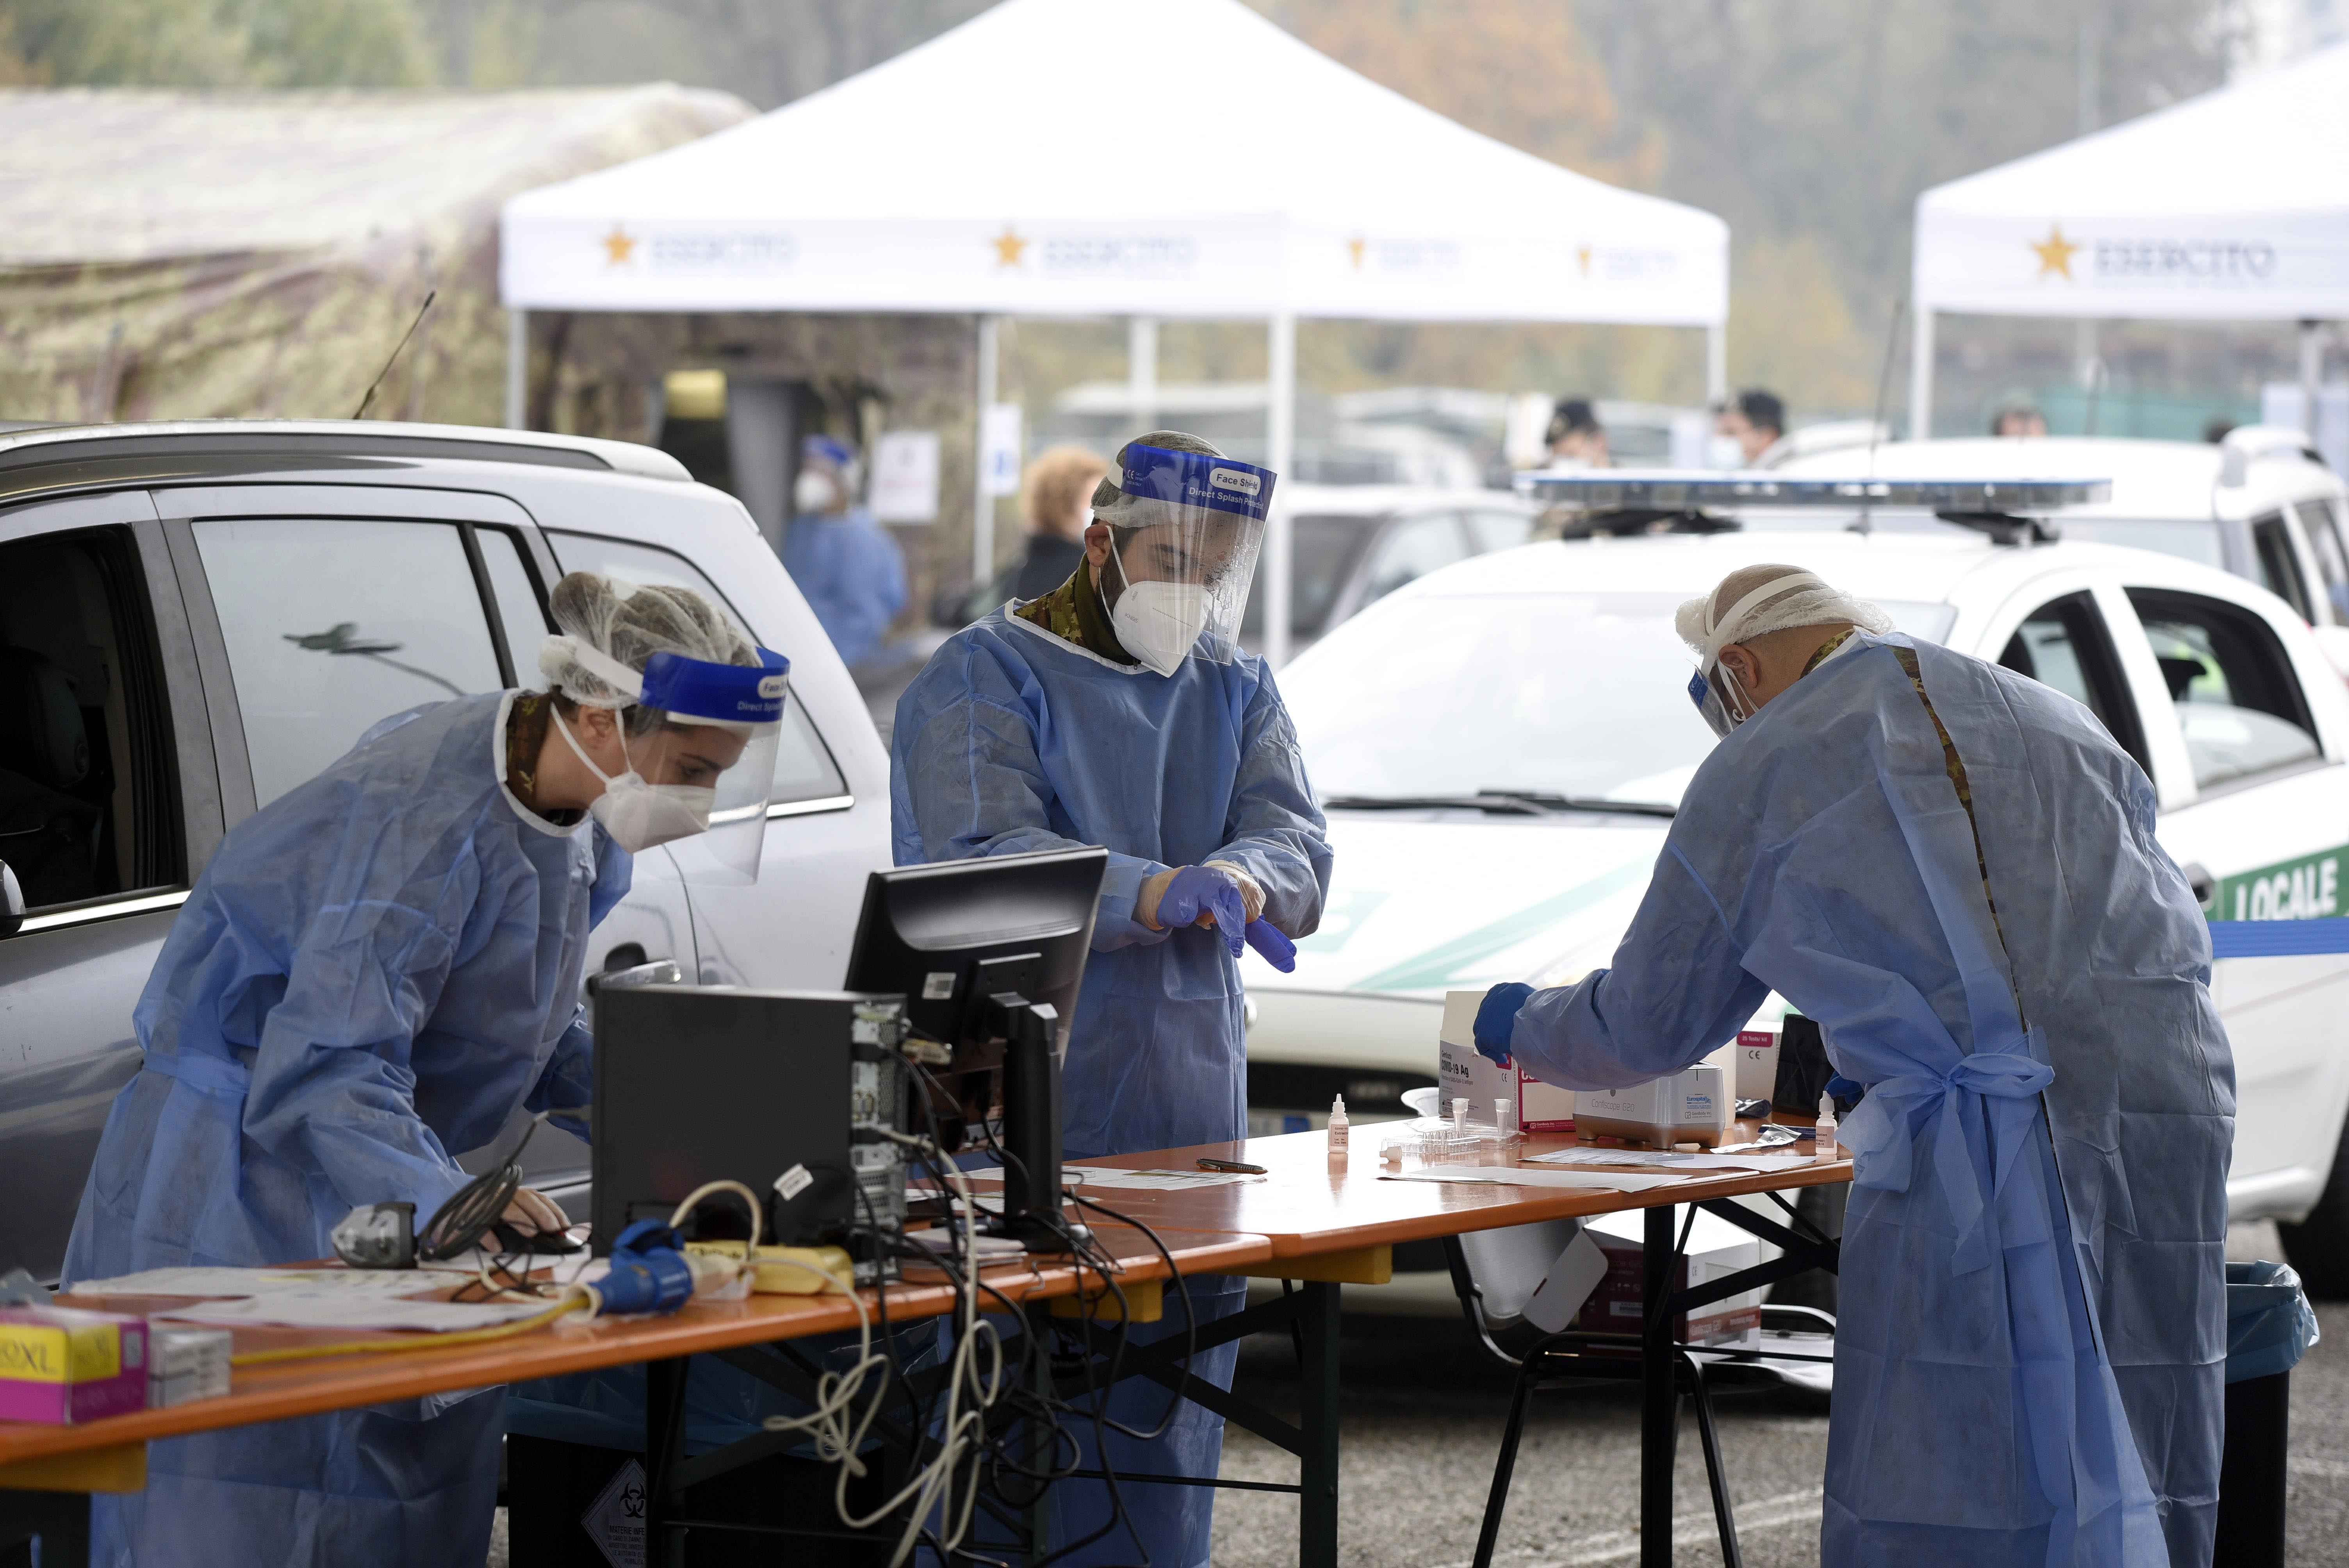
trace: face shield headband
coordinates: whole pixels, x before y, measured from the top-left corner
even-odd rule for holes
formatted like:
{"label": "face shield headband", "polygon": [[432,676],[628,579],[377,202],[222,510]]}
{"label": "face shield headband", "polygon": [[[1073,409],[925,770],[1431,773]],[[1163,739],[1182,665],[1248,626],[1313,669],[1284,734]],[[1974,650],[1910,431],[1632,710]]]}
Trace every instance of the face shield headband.
{"label": "face shield headband", "polygon": [[1112,487],[1120,492],[1114,503],[1095,509],[1095,520],[1113,529],[1120,597],[1111,613],[1122,644],[1156,673],[1170,675],[1190,655],[1227,663],[1238,654],[1237,634],[1255,572],[1276,477],[1270,470],[1232,459],[1129,443],[1120,453]]}
{"label": "face shield headband", "polygon": [[688,881],[738,885],[756,881],[788,685],[789,660],[771,650],[758,649],[759,665],[719,664],[665,652],[653,655],[641,673],[576,638],[550,636],[541,654],[543,667],[576,666],[621,695],[615,698],[573,700],[616,710],[636,706],[661,713],[667,727],[717,731],[740,742],[740,754],[717,775],[714,784],[688,784],[644,777],[642,767],[664,771],[653,758],[658,731],[630,738],[624,721],[619,735],[629,771],[607,779],[605,793],[590,809],[618,843],[633,851],[690,839],[676,860]]}

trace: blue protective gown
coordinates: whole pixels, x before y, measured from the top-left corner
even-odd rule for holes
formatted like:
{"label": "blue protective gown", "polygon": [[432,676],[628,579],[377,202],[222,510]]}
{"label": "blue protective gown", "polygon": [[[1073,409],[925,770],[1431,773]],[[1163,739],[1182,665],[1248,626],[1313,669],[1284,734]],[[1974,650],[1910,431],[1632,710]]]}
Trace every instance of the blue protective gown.
{"label": "blue protective gown", "polygon": [[895,540],[861,507],[841,514],[808,514],[793,519],[786,531],[782,562],[844,662],[853,666],[865,662],[882,648],[889,628],[908,600],[903,555]]}
{"label": "blue protective gown", "polygon": [[2234,1108],[2231,1055],[2208,991],[2210,944],[2194,897],[2155,837],[2152,787],[2085,708],[2025,677],[1928,644],[1915,645],[1922,682],[1967,770],[1982,859],[1929,715],[1885,639],[1861,635],[1723,741],[1693,778],[1615,966],[1531,997],[1513,1025],[1512,1051],[1528,1070],[1568,1088],[1604,1088],[1686,1067],[1731,1037],[1772,988],[1820,1024],[1837,1070],[1870,1088],[1840,1133],[1858,1161],[1846,1223],[1822,1550],[1826,1564],[2208,1564],[2215,1519],[2223,1410],[2225,1191]]}
{"label": "blue protective gown", "polygon": [[[1072,1160],[1237,1139],[1246,1136],[1243,990],[1237,964],[1217,933],[1195,927],[1154,932],[1133,918],[1142,881],[1167,868],[1219,859],[1243,867],[1265,891],[1264,918],[1296,937],[1318,928],[1332,861],[1288,716],[1261,660],[1246,656],[1226,665],[1194,656],[1171,677],[1113,664],[999,609],[946,642],[898,702],[893,741],[893,853],[902,864],[1098,843],[1110,851],[1091,955],[1072,1019],[1064,1074],[1064,1144]],[[1188,1568],[1207,1562],[1213,1490],[1143,1483],[1122,1489],[1128,1513],[1158,1568]],[[1144,1445],[1112,1435],[1107,1446],[1113,1469],[1207,1477],[1216,1474],[1222,1419],[1185,1401],[1165,1438]],[[1066,1545],[1110,1519],[1105,1488],[1065,1481],[1051,1489],[1052,1541]],[[1109,1414],[1139,1430],[1154,1428],[1167,1409],[1167,1390],[1136,1379],[1108,1399]],[[1239,1309],[1244,1281],[1190,1281],[1191,1302],[1203,1322]],[[1117,1531],[1070,1563],[1138,1562],[1131,1540]],[[1191,1371],[1228,1388],[1237,1346],[1200,1354]],[[1182,1333],[1180,1308],[1171,1304],[1158,1334]],[[1093,1466],[1090,1423],[1071,1422]]]}
{"label": "blue protective gown", "polygon": [[[519,807],[503,785],[505,696],[442,702],[380,727],[349,753],[230,832],[175,921],[133,1016],[145,1063],[113,1103],[77,1219],[64,1270],[67,1283],[180,1264],[254,1266],[331,1256],[330,1230],[356,1204],[406,1199],[422,1221],[468,1181],[450,1153],[488,1144],[513,1111],[585,1107],[592,1097],[591,1043],[576,1006],[589,930],[629,889],[632,859],[591,822],[559,830]],[[492,1522],[505,1396],[488,1389],[153,1443],[144,1492],[93,1497],[93,1562],[99,1564],[450,1563],[482,1560]]]}

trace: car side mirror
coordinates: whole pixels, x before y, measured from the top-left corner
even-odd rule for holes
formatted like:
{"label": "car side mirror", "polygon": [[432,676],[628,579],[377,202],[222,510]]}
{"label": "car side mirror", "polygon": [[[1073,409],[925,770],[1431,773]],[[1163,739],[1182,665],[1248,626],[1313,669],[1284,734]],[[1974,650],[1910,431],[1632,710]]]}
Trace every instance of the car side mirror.
{"label": "car side mirror", "polygon": [[13,936],[19,932],[26,917],[26,909],[20,884],[13,871],[4,861],[0,861],[0,939]]}
{"label": "car side mirror", "polygon": [[605,988],[621,988],[654,985],[682,985],[686,981],[681,966],[675,960],[660,959],[616,970],[608,970],[590,976],[585,985],[591,999]]}

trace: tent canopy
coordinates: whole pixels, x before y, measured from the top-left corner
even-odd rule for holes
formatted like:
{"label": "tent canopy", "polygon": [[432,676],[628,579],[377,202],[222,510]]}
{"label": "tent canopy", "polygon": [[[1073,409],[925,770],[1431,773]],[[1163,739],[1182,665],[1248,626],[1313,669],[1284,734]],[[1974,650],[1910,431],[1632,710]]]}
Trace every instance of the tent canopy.
{"label": "tent canopy", "polygon": [[2281,320],[2349,317],[2349,44],[2322,51],[2292,66],[1924,192],[1917,203],[1913,296],[1918,312],[2176,319]]}
{"label": "tent canopy", "polygon": [[1578,175],[1468,129],[1336,64],[1235,0],[1008,0],[923,46],[761,119],[661,154],[515,197],[503,209],[502,294],[511,307],[627,311],[897,311],[1216,317],[1291,315],[1384,319],[1572,321],[1717,326],[1727,314],[1727,227],[1711,214]]}

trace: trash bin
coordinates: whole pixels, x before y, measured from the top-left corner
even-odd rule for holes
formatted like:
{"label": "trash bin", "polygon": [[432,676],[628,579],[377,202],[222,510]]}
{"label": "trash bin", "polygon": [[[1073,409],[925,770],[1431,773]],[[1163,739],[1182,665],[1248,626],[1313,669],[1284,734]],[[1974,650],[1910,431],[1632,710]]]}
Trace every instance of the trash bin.
{"label": "trash bin", "polygon": [[2226,1264],[2228,1314],[2224,1443],[2213,1562],[2247,1568],[2281,1568],[2285,1560],[2286,1476],[2290,1371],[2319,1337],[2318,1325],[2294,1270],[2278,1262]]}

